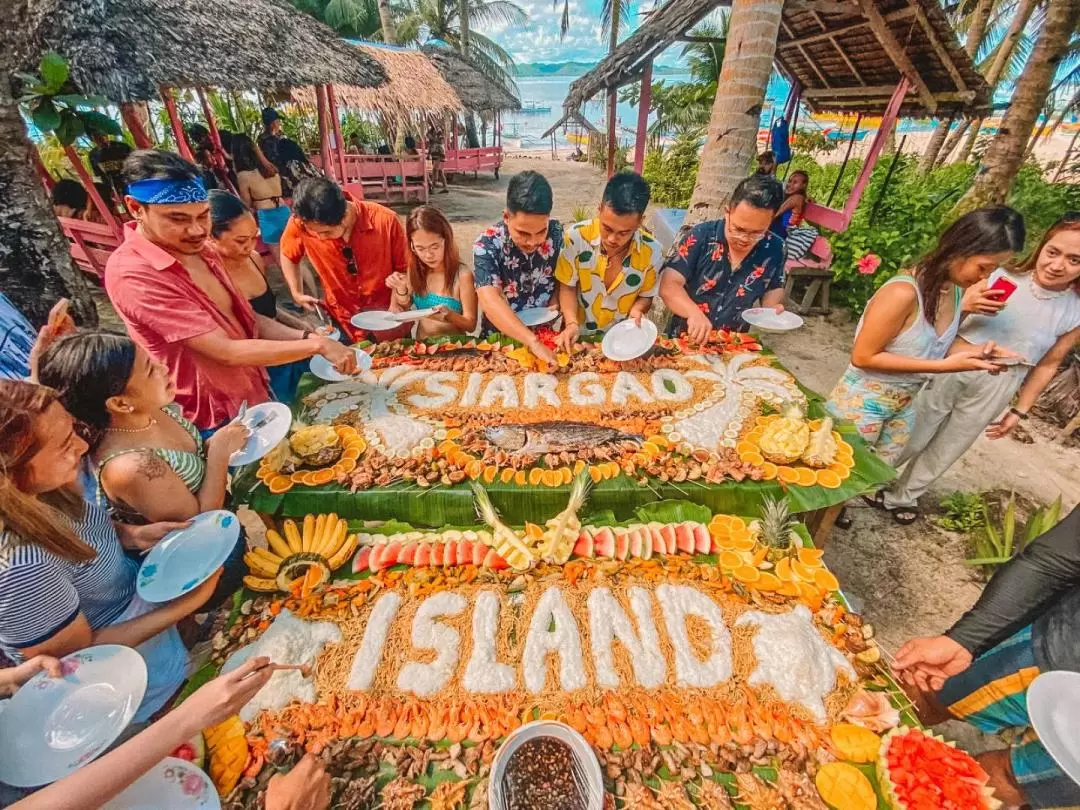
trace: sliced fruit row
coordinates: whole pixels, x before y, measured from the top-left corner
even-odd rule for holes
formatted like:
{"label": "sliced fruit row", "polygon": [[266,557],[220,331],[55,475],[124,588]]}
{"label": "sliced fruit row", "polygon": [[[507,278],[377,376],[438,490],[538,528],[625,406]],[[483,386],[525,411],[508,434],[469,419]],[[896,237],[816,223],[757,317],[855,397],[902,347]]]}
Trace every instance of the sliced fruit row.
{"label": "sliced fruit row", "polygon": [[341,457],[332,466],[316,470],[297,471],[289,475],[282,474],[267,463],[269,455],[264,458],[256,473],[256,477],[266,485],[273,494],[283,494],[297,484],[310,487],[322,486],[331,482],[341,475],[347,474],[355,470],[361,457],[367,449],[367,442],[353,426],[339,425],[334,428],[342,442],[343,450]]}
{"label": "sliced fruit row", "polygon": [[604,527],[584,526],[573,549],[574,556],[581,558],[606,558],[624,560],[634,557],[648,559],[656,555],[672,555],[681,553],[691,555],[712,553],[713,543],[707,527],[700,523],[688,521],[681,523],[664,524],[657,522],[646,524],[633,524],[627,527]]}
{"label": "sliced fruit row", "polygon": [[[838,432],[832,431],[838,445],[837,457],[833,464],[825,468],[817,469],[802,465],[778,465],[765,460],[760,451],[759,442],[764,427],[780,416],[776,414],[756,417],[755,427],[747,433],[735,448],[742,461],[752,464],[763,471],[763,480],[778,480],[785,485],[806,487],[819,486],[829,489],[838,489],[849,476],[854,466],[853,447],[844,441]],[[811,430],[819,428],[822,420],[809,420]]]}
{"label": "sliced fruit row", "polygon": [[417,567],[449,567],[470,565],[497,570],[507,569],[509,565],[495,550],[478,541],[461,540],[456,542],[439,543],[413,542],[393,542],[381,545],[366,546],[354,557],[352,569],[355,574],[365,571],[377,572],[401,564]]}

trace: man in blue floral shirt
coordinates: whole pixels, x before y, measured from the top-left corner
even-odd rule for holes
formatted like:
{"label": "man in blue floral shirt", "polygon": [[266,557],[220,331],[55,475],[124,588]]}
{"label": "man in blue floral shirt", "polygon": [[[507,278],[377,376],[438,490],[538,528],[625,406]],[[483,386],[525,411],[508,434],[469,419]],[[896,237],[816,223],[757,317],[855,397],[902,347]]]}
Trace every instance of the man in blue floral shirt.
{"label": "man in blue floral shirt", "polygon": [[553,204],[553,194],[549,182],[537,171],[524,171],[509,180],[503,221],[487,229],[474,244],[474,278],[486,330],[496,330],[523,343],[541,360],[553,366],[555,362],[554,353],[540,342],[531,329],[523,324],[517,313],[530,308],[555,306],[555,269],[563,239],[562,224],[550,217]]}
{"label": "man in blue floral shirt", "polygon": [[747,326],[740,314],[760,300],[762,306],[783,311],[785,254],[783,240],[769,231],[774,215],[784,199],[784,191],[779,182],[767,175],[755,174],[742,181],[736,188],[726,209],[724,219],[699,223],[681,238],[667,263],[661,280],[660,295],[674,316],[667,332],[672,336],[686,332],[692,342],[705,342],[711,329],[747,330]]}

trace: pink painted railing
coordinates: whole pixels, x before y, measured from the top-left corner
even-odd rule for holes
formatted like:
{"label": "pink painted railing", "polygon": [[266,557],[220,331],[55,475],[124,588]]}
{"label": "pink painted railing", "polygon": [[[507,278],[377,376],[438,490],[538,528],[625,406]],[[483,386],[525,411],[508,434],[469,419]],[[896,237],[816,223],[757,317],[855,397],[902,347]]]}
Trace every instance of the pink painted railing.
{"label": "pink painted railing", "polygon": [[[426,154],[422,152],[418,155],[364,155],[344,154],[343,159],[345,176],[341,184],[349,190],[362,191],[362,196],[367,199],[391,201],[397,199],[407,203],[411,198],[426,203],[429,196]],[[321,167],[321,156],[313,156],[309,158],[314,165]]]}
{"label": "pink painted railing", "polygon": [[57,217],[63,231],[71,242],[71,253],[76,262],[83,270],[99,279],[103,278],[105,265],[110,255],[121,243],[113,228],[108,225],[65,217]]}
{"label": "pink painted railing", "polygon": [[471,149],[447,150],[443,169],[449,173],[460,173],[471,172],[475,175],[482,171],[493,171],[497,177],[503,161],[503,150],[501,146],[493,146]]}

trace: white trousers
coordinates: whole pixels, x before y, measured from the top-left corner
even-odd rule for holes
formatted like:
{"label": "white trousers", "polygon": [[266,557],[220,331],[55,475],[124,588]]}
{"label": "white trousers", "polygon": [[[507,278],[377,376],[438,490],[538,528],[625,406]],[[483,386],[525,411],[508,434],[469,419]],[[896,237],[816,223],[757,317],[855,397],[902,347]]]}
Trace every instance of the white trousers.
{"label": "white trousers", "polygon": [[917,398],[914,425],[910,440],[897,465],[906,464],[899,478],[883,495],[887,509],[914,508],[920,496],[972,445],[982,432],[1006,410],[1030,369],[1014,365],[995,375],[980,370],[937,375]]}

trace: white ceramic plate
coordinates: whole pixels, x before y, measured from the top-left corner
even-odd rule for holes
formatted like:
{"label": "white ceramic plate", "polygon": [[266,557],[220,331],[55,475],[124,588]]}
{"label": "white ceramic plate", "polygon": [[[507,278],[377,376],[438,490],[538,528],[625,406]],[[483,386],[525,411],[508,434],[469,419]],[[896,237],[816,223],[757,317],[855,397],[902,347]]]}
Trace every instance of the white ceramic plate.
{"label": "white ceramic plate", "polygon": [[772,308],[764,307],[745,309],[741,315],[743,320],[762,331],[777,332],[785,332],[794,330],[802,326],[804,322],[800,316],[793,312],[786,310],[777,314]]}
{"label": "white ceramic plate", "polygon": [[236,543],[240,533],[240,522],[236,515],[226,510],[213,510],[196,516],[189,527],[168,533],[150,551],[144,558],[137,577],[136,593],[147,602],[156,603],[166,602],[187,593],[210,577],[228,558]]}
{"label": "white ceramic plate", "polygon": [[373,331],[387,331],[395,329],[400,325],[399,321],[395,320],[394,314],[387,311],[366,311],[355,314],[350,320],[351,324],[358,328]]}
{"label": "white ceramic plate", "polygon": [[220,810],[221,805],[217,792],[208,776],[194,764],[175,757],[166,757],[114,799],[105,805],[102,810]]}
{"label": "white ceramic plate", "polygon": [[1040,741],[1064,772],[1076,783],[1080,784],[1080,685],[1080,673],[1064,671],[1051,671],[1040,674],[1028,689],[1027,696],[1028,713]]}
{"label": "white ceramic plate", "polygon": [[64,676],[55,680],[43,671],[30,679],[7,704],[0,716],[0,781],[16,787],[35,787],[51,783],[75,771],[105,751],[128,725],[140,705],[146,689],[147,671],[144,659],[133,649],[119,645],[99,645],[82,650],[61,659]]}
{"label": "white ceramic plate", "polygon": [[532,327],[542,325],[550,322],[556,319],[559,315],[558,310],[551,309],[547,307],[536,307],[525,309],[517,313],[518,317],[525,326]]}
{"label": "white ceramic plate", "polygon": [[502,782],[506,766],[515,750],[524,742],[540,737],[552,737],[568,745],[584,767],[587,785],[586,810],[602,810],[604,794],[603,780],[599,763],[592,748],[582,735],[567,725],[554,721],[541,720],[525,724],[510,734],[498,749],[492,763],[489,781],[489,810],[503,810]]}
{"label": "white ceramic plate", "polygon": [[401,323],[408,322],[417,321],[423,318],[435,315],[437,311],[435,308],[427,308],[425,309],[402,311],[404,312],[391,313],[390,317],[397,322]]}
{"label": "white ceramic plate", "polygon": [[249,408],[242,421],[250,428],[265,421],[263,425],[250,435],[245,447],[231,455],[228,463],[234,467],[246,465],[260,459],[272,450],[287,436],[292,423],[292,413],[284,403],[268,402]]}
{"label": "white ceramic plate", "polygon": [[339,329],[335,327],[325,325],[313,331],[328,338],[336,341],[340,339],[341,333]]}
{"label": "white ceramic plate", "polygon": [[[312,373],[321,379],[332,382],[338,382],[353,378],[351,375],[346,375],[340,372],[322,355],[314,355],[311,360],[309,367]],[[358,369],[357,374],[363,373],[371,368],[372,362],[371,356],[361,348],[355,348]]]}
{"label": "white ceramic plate", "polygon": [[608,358],[617,361],[625,361],[634,359],[646,353],[655,344],[658,334],[657,326],[647,318],[642,318],[640,328],[631,320],[627,319],[611,327],[604,336],[601,346],[603,354]]}

